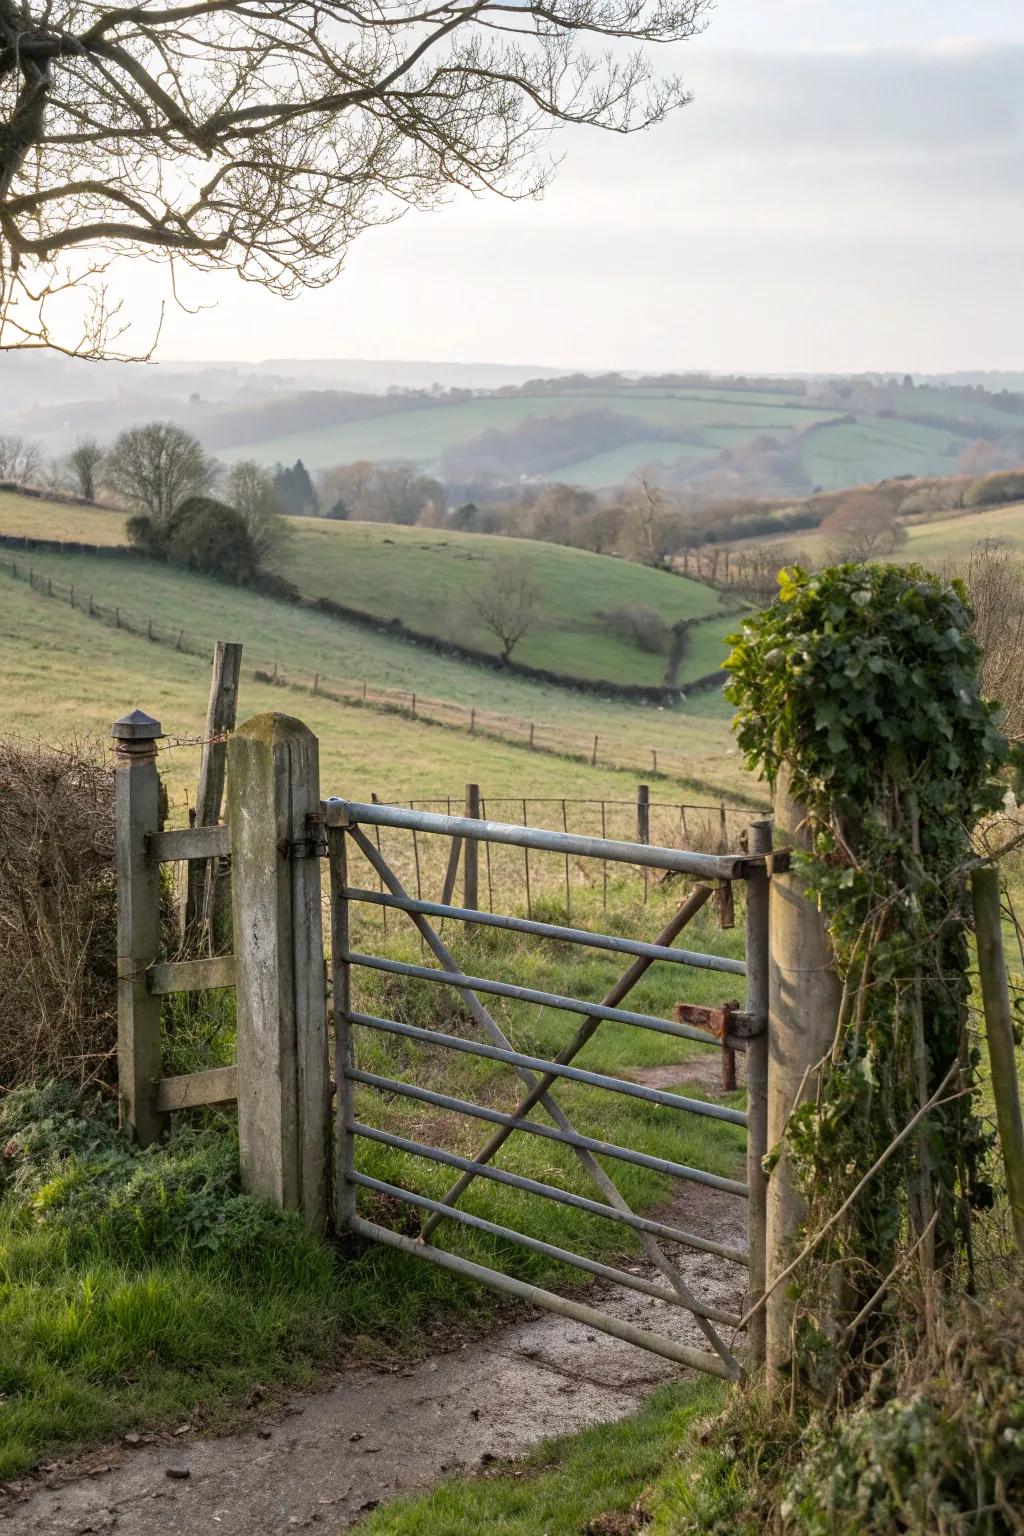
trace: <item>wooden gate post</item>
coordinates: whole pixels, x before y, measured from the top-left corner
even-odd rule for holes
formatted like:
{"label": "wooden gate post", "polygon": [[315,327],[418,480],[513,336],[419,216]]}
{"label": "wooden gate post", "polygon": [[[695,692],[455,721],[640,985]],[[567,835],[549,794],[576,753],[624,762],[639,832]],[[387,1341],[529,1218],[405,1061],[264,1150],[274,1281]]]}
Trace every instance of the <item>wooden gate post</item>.
{"label": "wooden gate post", "polygon": [[156,762],[160,723],[138,709],[116,721],[111,732],[115,745],[115,808],[117,892],[118,1092],[120,1125],[144,1148],[158,1139],[168,1120],[156,1107],[156,1084],[161,1075],[161,999],[148,991],[146,971],[158,958],[160,947],[160,899],[159,866],[149,853],[149,838],[160,830],[160,786]]}
{"label": "wooden gate post", "polygon": [[[804,893],[804,882],[795,871],[772,876],[769,925],[769,1020],[767,1094],[767,1141],[770,1151],[779,1144],[792,1111],[801,1103],[817,1095],[819,1076],[818,1069],[831,1050],[837,1026],[841,994],[821,914]],[[768,1180],[766,1222],[766,1280],[769,1287],[795,1255],[795,1243],[806,1212],[803,1201],[796,1189],[788,1155],[783,1151]],[[784,1284],[769,1294],[766,1312],[766,1357],[770,1385],[779,1386],[790,1364],[792,1307]],[[776,839],[784,846],[808,850],[812,844],[803,808],[790,796],[788,775],[781,771],[775,798]]]}
{"label": "wooden gate post", "polygon": [[282,1209],[299,1211],[309,1227],[321,1231],[327,1223],[329,1125],[327,1023],[320,875],[321,827],[317,738],[302,722],[275,712],[257,716],[240,727],[228,741],[228,804],[232,854],[234,947],[236,976],[238,1098],[241,1175],[245,1192],[269,1198]]}

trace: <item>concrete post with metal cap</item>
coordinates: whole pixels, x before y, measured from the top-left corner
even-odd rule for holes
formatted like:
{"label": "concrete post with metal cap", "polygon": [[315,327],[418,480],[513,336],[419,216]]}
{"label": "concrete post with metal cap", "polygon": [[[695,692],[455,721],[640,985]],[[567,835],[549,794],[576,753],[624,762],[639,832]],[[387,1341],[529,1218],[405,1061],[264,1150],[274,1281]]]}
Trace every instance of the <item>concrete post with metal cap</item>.
{"label": "concrete post with metal cap", "polygon": [[116,859],[118,897],[117,946],[118,1001],[118,1094],[121,1125],[144,1148],[159,1138],[167,1123],[167,1117],[156,1109],[156,1086],[161,1074],[160,998],[149,993],[146,971],[158,958],[160,946],[159,866],[150,851],[150,838],[160,830],[160,788],[156,762],[160,722],[137,709],[114,723]]}

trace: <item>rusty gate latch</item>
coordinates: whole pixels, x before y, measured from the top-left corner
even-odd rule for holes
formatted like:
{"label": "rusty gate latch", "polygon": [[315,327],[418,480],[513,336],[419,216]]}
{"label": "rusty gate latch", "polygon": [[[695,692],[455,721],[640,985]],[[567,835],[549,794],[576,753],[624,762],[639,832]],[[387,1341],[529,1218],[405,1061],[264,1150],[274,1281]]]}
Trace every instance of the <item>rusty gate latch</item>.
{"label": "rusty gate latch", "polygon": [[722,1057],[722,1088],[724,1092],[733,1092],[737,1086],[735,1046],[728,1042],[745,1036],[750,1024],[750,1015],[741,1012],[738,1000],[724,1003],[717,1008],[682,1002],[676,1004],[674,1014],[676,1022],[689,1024],[705,1030],[720,1041]]}

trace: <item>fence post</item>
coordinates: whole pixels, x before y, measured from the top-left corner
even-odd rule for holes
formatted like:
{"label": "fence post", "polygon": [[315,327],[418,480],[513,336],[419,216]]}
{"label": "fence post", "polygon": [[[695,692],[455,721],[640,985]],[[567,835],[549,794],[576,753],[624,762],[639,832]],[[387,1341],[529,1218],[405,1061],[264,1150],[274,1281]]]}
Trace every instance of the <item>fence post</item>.
{"label": "fence post", "polygon": [[1000,1144],[1004,1162],[1008,1197],[1018,1251],[1024,1257],[1024,1126],[1016,1068],[1013,1018],[1002,941],[1000,881],[997,867],[991,864],[977,868],[972,875],[972,893],[979,965],[992,1082]]}
{"label": "fence post", "polygon": [[[474,910],[479,908],[479,843],[472,839],[466,839],[464,855],[464,880],[463,903],[465,908]],[[480,790],[478,784],[470,783],[466,785],[465,804],[465,817],[473,819],[480,819]],[[474,930],[474,924],[465,924],[466,935],[470,936]]]}
{"label": "fence post", "polygon": [[[769,1019],[767,1095],[767,1145],[772,1150],[780,1144],[792,1111],[802,1102],[817,1097],[820,1067],[831,1050],[838,1020],[841,992],[820,911],[804,894],[804,882],[795,871],[772,877],[769,928]],[[797,1236],[807,1211],[795,1186],[788,1156],[784,1149],[768,1180],[766,1218],[766,1283],[769,1288],[794,1255]],[[779,1387],[790,1365],[792,1305],[785,1284],[769,1295],[766,1310],[766,1357],[770,1384]],[[775,830],[782,845],[809,850],[812,843],[803,808],[790,796],[788,774],[781,771],[775,797]]]}
{"label": "fence post", "polygon": [[[765,1290],[767,1177],[762,1166],[768,1149],[767,1104],[769,980],[769,881],[766,867],[755,867],[746,880],[746,924],[745,951],[747,970],[746,1010],[760,1026],[760,1032],[749,1038],[745,1055],[747,1104],[748,1251],[749,1259],[747,1309],[760,1300]],[[748,1337],[750,1364],[755,1370],[765,1362],[765,1316],[762,1308],[750,1321]],[[764,855],[772,851],[773,825],[769,818],[751,822],[746,838],[750,855]]]}
{"label": "fence post", "polygon": [[328,1113],[327,1025],[320,873],[321,822],[317,739],[303,723],[275,711],[250,719],[230,737],[227,750],[228,810],[231,835],[237,1036],[239,1139],[243,1189],[298,1212],[314,1231],[325,1228],[328,1205]]}
{"label": "fence post", "polygon": [[[226,742],[221,738],[235,728],[242,653],[242,643],[217,641],[215,646],[210,691],[198,779],[195,824],[201,827],[215,826],[219,821],[223,800],[226,764]],[[190,860],[186,863],[181,919],[182,935],[197,948],[213,937],[212,926],[216,880],[214,861]]]}
{"label": "fence post", "polygon": [[648,844],[650,840],[650,831],[649,808],[650,793],[649,786],[642,784],[637,787],[636,830],[636,842],[643,844]]}
{"label": "fence post", "polygon": [[156,1084],[161,1075],[160,998],[149,993],[145,971],[158,959],[160,947],[160,893],[158,864],[150,857],[148,842],[160,827],[160,785],[156,762],[160,723],[137,709],[114,723],[111,733],[115,744],[115,804],[117,889],[118,1095],[121,1126],[144,1148],[158,1139],[166,1124],[166,1116],[156,1110]]}

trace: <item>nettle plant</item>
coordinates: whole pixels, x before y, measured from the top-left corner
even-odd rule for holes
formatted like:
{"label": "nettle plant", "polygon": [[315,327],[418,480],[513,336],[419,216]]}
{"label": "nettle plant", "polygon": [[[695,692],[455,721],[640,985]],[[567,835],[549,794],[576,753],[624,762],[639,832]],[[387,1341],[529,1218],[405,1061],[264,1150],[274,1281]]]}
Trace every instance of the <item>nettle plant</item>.
{"label": "nettle plant", "polygon": [[985,1173],[988,1142],[971,1093],[978,1058],[967,1037],[969,911],[964,881],[973,826],[1003,800],[997,777],[1009,754],[994,705],[979,690],[980,657],[963,588],[915,567],[842,565],[812,576],[797,568],[780,573],[778,600],[732,638],[727,696],[738,708],[736,735],[748,763],[774,785],[782,769],[809,819],[813,847],[798,863],[824,916],[843,989],[837,1034],[816,1095],[792,1115],[785,1141],[808,1212],[806,1232],[810,1238],[841,1210],[856,1185],[934,1094],[940,1099],[918,1133],[905,1138],[795,1276],[801,1361],[810,1371],[856,1357],[868,1364],[884,1357],[886,1335],[905,1323],[891,1291],[856,1330],[838,1328],[835,1315],[854,1319],[915,1241],[935,1269],[951,1271],[968,1245],[970,1211],[992,1200]]}

